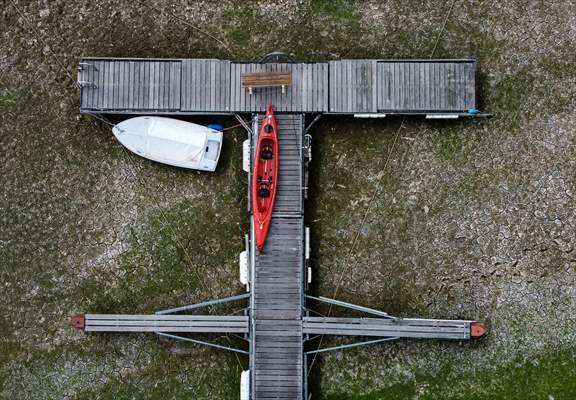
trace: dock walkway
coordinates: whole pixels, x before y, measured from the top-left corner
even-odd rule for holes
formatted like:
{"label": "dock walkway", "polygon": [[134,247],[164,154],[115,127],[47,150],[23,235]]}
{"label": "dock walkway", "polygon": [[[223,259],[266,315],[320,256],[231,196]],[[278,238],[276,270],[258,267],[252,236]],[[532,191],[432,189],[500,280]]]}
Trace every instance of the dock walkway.
{"label": "dock walkway", "polygon": [[[262,112],[270,101],[278,112],[350,114],[451,114],[466,115],[467,111],[476,107],[475,77],[476,61],[471,59],[437,60],[343,60],[316,62],[272,63],[235,62],[215,59],[141,59],[119,58],[83,58],[80,64],[78,79],[81,89],[81,111],[87,113],[110,114],[225,114]],[[273,88],[256,88],[251,95],[248,89],[241,87],[241,74],[259,72],[290,72],[293,82],[283,91]]]}
{"label": "dock walkway", "polygon": [[[276,113],[279,136],[279,185],[270,230],[262,254],[258,256],[253,244],[251,249],[252,259],[251,284],[251,342],[250,363],[252,395],[254,399],[303,399],[303,381],[304,377],[302,312],[304,303],[304,227],[303,204],[303,169],[302,146],[304,116],[300,114],[282,114]],[[253,125],[252,145],[256,142],[262,116],[259,114],[254,116]]]}

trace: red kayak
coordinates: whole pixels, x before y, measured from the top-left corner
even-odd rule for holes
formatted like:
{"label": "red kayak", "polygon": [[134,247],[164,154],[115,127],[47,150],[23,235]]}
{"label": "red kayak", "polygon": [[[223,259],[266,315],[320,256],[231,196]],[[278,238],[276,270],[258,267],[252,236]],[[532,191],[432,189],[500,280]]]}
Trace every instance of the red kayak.
{"label": "red kayak", "polygon": [[254,163],[252,182],[252,205],[254,222],[255,238],[255,243],[259,253],[261,254],[271,221],[277,188],[279,163],[278,154],[278,145],[277,126],[272,105],[273,104],[269,104],[265,115],[257,142]]}

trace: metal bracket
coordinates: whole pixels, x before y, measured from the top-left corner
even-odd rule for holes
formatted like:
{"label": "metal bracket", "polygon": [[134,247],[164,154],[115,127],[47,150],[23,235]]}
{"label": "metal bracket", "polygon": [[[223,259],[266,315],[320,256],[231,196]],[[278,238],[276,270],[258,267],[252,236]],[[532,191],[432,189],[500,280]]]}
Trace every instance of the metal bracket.
{"label": "metal bracket", "polygon": [[92,68],[96,71],[98,71],[98,67],[97,69],[94,64],[89,63],[85,62],[80,62],[78,68],[78,70],[82,70],[87,69],[91,67]]}
{"label": "metal bracket", "polygon": [[236,118],[247,132],[251,137],[252,134],[252,130],[244,119],[238,114],[234,114]]}
{"label": "metal bracket", "polygon": [[94,83],[86,81],[77,81],[78,85],[82,88],[87,87],[98,88],[98,86]]}

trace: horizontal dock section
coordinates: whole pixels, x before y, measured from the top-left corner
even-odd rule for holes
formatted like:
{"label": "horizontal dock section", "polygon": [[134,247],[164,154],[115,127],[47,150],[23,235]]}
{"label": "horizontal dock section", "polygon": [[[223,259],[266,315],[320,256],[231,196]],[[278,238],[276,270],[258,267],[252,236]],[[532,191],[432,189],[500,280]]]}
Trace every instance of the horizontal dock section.
{"label": "horizontal dock section", "polygon": [[[84,58],[79,65],[78,80],[81,87],[81,112],[105,114],[209,114],[262,113],[269,102],[273,103],[277,112],[355,114],[463,114],[476,107],[475,78],[476,62],[472,60],[343,60],[324,62],[294,63],[250,63],[211,59],[160,59]],[[279,87],[253,88],[253,94],[241,86],[241,74],[257,72],[291,72],[293,82],[283,90]]]}
{"label": "horizontal dock section", "polygon": [[84,325],[83,329],[88,332],[153,332],[206,333],[230,333],[247,334],[249,330],[248,327],[249,320],[247,316],[221,316],[199,315],[126,315],[104,314],[86,314],[84,317]]}
{"label": "horizontal dock section", "polygon": [[395,319],[373,318],[341,318],[319,317],[303,317],[303,333],[311,335],[330,335],[353,336],[409,338],[444,339],[449,340],[471,340],[470,329],[471,321],[445,320],[421,319]]}

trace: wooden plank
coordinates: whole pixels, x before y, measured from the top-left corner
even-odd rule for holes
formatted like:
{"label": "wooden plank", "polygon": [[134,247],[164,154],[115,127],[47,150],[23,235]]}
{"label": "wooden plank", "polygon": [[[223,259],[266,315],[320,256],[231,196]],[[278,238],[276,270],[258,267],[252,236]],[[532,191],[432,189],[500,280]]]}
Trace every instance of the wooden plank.
{"label": "wooden plank", "polygon": [[182,111],[186,111],[190,109],[191,104],[190,100],[191,96],[191,85],[192,87],[191,79],[190,60],[183,60],[181,66],[181,77],[180,100],[180,107]]}
{"label": "wooden plank", "polygon": [[111,72],[110,89],[111,95],[109,107],[111,109],[116,109],[117,107],[117,91],[118,83],[117,85],[118,76],[118,72],[119,62],[115,61],[113,61],[111,65]]}
{"label": "wooden plank", "polygon": [[196,87],[194,105],[194,109],[197,110],[206,111],[206,88],[207,86],[205,69],[205,60],[198,60],[196,67],[196,80],[197,84]]}
{"label": "wooden plank", "polygon": [[202,85],[200,88],[200,92],[198,100],[199,108],[205,111],[209,111],[210,109],[211,90],[210,73],[210,66],[208,60],[203,59],[202,62],[201,75]]}
{"label": "wooden plank", "polygon": [[474,108],[476,107],[475,90],[475,72],[476,66],[475,62],[471,62],[466,64],[465,70],[466,80],[466,102],[465,109]]}
{"label": "wooden plank", "polygon": [[130,93],[129,93],[131,88],[130,85],[130,62],[128,61],[123,62],[123,67],[121,83],[121,87],[120,108],[124,110],[130,109],[129,99]]}
{"label": "wooden plank", "polygon": [[165,70],[166,62],[159,61],[156,65],[156,105],[155,109],[161,111],[165,109],[165,93],[164,95],[165,87]]}
{"label": "wooden plank", "polygon": [[346,78],[345,84],[346,86],[346,95],[343,102],[342,112],[346,112],[353,109],[353,99],[354,95],[353,84],[353,66],[351,60],[345,60],[344,63]]}
{"label": "wooden plank", "polygon": [[302,93],[300,106],[300,110],[307,110],[310,99],[310,81],[309,77],[310,71],[309,64],[302,64]]}
{"label": "wooden plank", "polygon": [[341,73],[340,62],[331,62],[331,69],[330,71],[333,87],[334,85],[333,94],[330,99],[332,108],[334,112],[338,112],[341,100],[342,93],[341,78]]}
{"label": "wooden plank", "polygon": [[128,79],[127,83],[129,87],[128,88],[127,105],[127,109],[135,109],[134,104],[134,95],[137,88],[136,84],[134,80],[135,74],[135,65],[134,61],[128,61]]}
{"label": "wooden plank", "polygon": [[365,93],[364,92],[364,87],[363,76],[365,65],[362,60],[351,60],[347,62],[350,66],[350,102],[348,108],[345,110],[348,112],[352,112],[363,109],[362,105],[364,101],[363,97]]}
{"label": "wooden plank", "polygon": [[429,84],[430,88],[430,97],[428,103],[427,110],[431,110],[436,108],[436,104],[438,104],[438,88],[436,84],[437,78],[438,63],[435,62],[430,64],[430,73],[428,77]]}
{"label": "wooden plank", "polygon": [[[176,89],[175,91],[176,76],[175,67],[178,63],[171,61],[166,64],[166,102],[165,106],[167,110],[173,110],[177,107],[174,106],[176,102]],[[178,95],[178,100],[180,97]]]}
{"label": "wooden plank", "polygon": [[337,79],[338,91],[336,95],[337,96],[336,100],[337,102],[336,111],[341,112],[343,108],[343,102],[346,95],[345,88],[345,84],[346,78],[344,64],[340,61],[337,65],[338,66],[337,71]]}
{"label": "wooden plank", "polygon": [[305,64],[306,68],[306,77],[305,75],[306,82],[305,97],[300,110],[306,110],[306,111],[314,109],[314,95],[316,83],[314,73],[315,69],[316,71],[315,64],[311,64],[310,63]]}
{"label": "wooden plank", "polygon": [[[241,112],[245,112],[249,109],[248,105],[246,101],[247,89],[241,88],[240,86],[240,105],[239,109]],[[239,71],[240,77],[243,72],[247,71],[248,66],[245,64],[239,64]]]}
{"label": "wooden plank", "polygon": [[[284,85],[287,86],[292,83],[292,72],[285,70],[281,71],[277,71],[257,72],[245,73],[241,75],[241,83],[242,87],[246,88],[251,87],[276,87]],[[273,65],[271,66],[277,66],[277,64]]]}
{"label": "wooden plank", "polygon": [[134,110],[140,109],[139,104],[140,80],[140,63],[132,62],[131,82],[132,88],[130,104],[132,109],[136,109]]}
{"label": "wooden plank", "polygon": [[131,63],[131,75],[130,80],[131,90],[129,104],[130,102],[130,109],[138,109],[138,96],[139,84],[138,80],[139,74],[139,64],[133,61]]}
{"label": "wooden plank", "polygon": [[138,110],[142,110],[144,107],[144,76],[146,64],[142,63],[138,63],[135,68],[139,69],[137,73],[138,78],[137,83],[136,101]]}
{"label": "wooden plank", "polygon": [[369,108],[370,112],[377,112],[378,106],[377,102],[378,92],[378,84],[379,86],[378,78],[377,63],[375,59],[370,61],[370,71],[371,89],[372,89],[371,93],[371,97],[369,101]]}
{"label": "wooden plank", "polygon": [[226,61],[223,65],[225,79],[226,81],[224,89],[222,92],[224,96],[221,103],[223,106],[223,111],[230,112],[231,88],[231,75],[230,62]]}
{"label": "wooden plank", "polygon": [[209,64],[209,68],[206,73],[208,74],[207,79],[209,83],[210,93],[210,99],[208,107],[210,111],[215,111],[215,104],[217,93],[216,94],[217,85],[216,78],[217,80],[216,67],[216,61],[211,60],[206,62]]}
{"label": "wooden plank", "polygon": [[393,94],[392,98],[393,102],[391,109],[394,110],[401,108],[401,93],[400,72],[400,68],[398,63],[392,63],[393,77]]}
{"label": "wooden plank", "polygon": [[173,109],[181,110],[182,106],[182,96],[181,98],[182,90],[182,64],[183,63],[179,62],[174,64],[174,93],[173,97],[175,102],[173,105]]}
{"label": "wooden plank", "polygon": [[322,90],[323,85],[323,81],[321,71],[322,67],[322,63],[315,63],[311,65],[313,71],[313,75],[312,80],[313,78],[314,85],[311,92],[312,100],[312,111],[317,112],[319,108],[320,104],[320,94]]}
{"label": "wooden plank", "polygon": [[[90,108],[94,109],[96,106],[98,95],[99,87],[93,89],[87,92],[86,101],[82,104],[82,108]],[[90,78],[98,87],[99,73],[96,69],[92,68],[93,71],[89,75]],[[89,61],[93,65],[97,65],[96,61]]]}
{"label": "wooden plank", "polygon": [[163,63],[155,61],[154,64],[155,69],[154,72],[154,104],[153,109],[157,110],[161,109],[161,89],[162,85],[161,76],[161,68]]}
{"label": "wooden plank", "polygon": [[146,61],[143,65],[143,80],[144,78],[143,84],[144,84],[142,92],[142,109],[145,110],[149,108],[150,102],[150,83],[151,63]]}
{"label": "wooden plank", "polygon": [[151,63],[150,84],[150,108],[156,110],[158,109],[159,95],[159,76],[158,78],[159,72],[159,62],[153,61],[149,63]]}
{"label": "wooden plank", "polygon": [[97,103],[98,105],[98,109],[103,109],[104,107],[104,99],[106,66],[104,61],[100,61],[99,64],[100,69],[99,74],[99,90]]}
{"label": "wooden plank", "polygon": [[189,106],[188,110],[197,110],[199,105],[198,104],[198,100],[201,82],[201,78],[199,74],[200,66],[201,62],[194,60],[189,65],[189,72],[190,76],[189,81],[190,89],[189,102]]}
{"label": "wooden plank", "polygon": [[331,62],[329,62],[328,65],[328,84],[326,87],[328,93],[327,94],[327,102],[328,112],[332,112],[333,110],[332,100],[334,97],[334,91],[335,89],[333,72],[332,74],[331,69]]}
{"label": "wooden plank", "polygon": [[100,109],[104,109],[106,108],[107,100],[107,76],[108,70],[106,61],[102,61],[100,90],[99,107]]}
{"label": "wooden plank", "polygon": [[100,66],[101,62],[95,60],[91,62],[97,67],[92,69],[91,75],[91,81],[96,84],[96,88],[92,88],[92,89],[89,93],[88,99],[89,97],[88,103],[90,104],[90,108],[96,109],[100,108],[99,100],[101,89],[100,91],[101,84],[100,79],[101,81],[101,77]]}
{"label": "wooden plank", "polygon": [[[239,95],[240,93],[239,99],[240,103],[238,108],[241,112],[245,112],[247,110],[246,97],[247,90],[240,87],[239,90]],[[245,64],[239,64],[238,66],[239,68],[239,72],[238,70],[239,75],[245,70],[246,66]],[[236,77],[239,81],[240,77],[240,76]]]}
{"label": "wooden plank", "polygon": [[113,107],[113,78],[114,66],[114,62],[110,61],[107,63],[106,74],[106,80],[105,85],[106,89],[105,98],[105,109],[109,109]]}
{"label": "wooden plank", "polygon": [[168,110],[173,110],[175,109],[174,105],[176,100],[174,94],[175,96],[174,84],[175,86],[175,68],[176,62],[167,62],[165,69],[165,74],[166,78],[165,89],[166,97],[165,108]]}
{"label": "wooden plank", "polygon": [[165,66],[165,86],[164,90],[165,94],[165,99],[164,108],[167,110],[172,110],[174,102],[174,89],[173,91],[174,81],[173,77],[174,73],[173,71],[175,66],[173,66],[174,62],[167,62]]}
{"label": "wooden plank", "polygon": [[[84,81],[88,82],[92,82],[90,79],[90,73],[88,69],[93,69],[89,66],[86,66],[82,67],[78,72],[78,77],[80,82]],[[81,108],[83,108],[87,106],[88,98],[89,86],[84,86],[80,88],[81,93],[80,100]]]}
{"label": "wooden plank", "polygon": [[429,80],[430,74],[430,63],[424,63],[421,72],[421,77],[422,93],[421,110],[428,110],[430,102],[430,78]]}
{"label": "wooden plank", "polygon": [[142,63],[142,69],[141,73],[142,85],[141,89],[142,97],[142,104],[141,110],[145,110],[149,108],[149,103],[150,95],[149,97],[150,85],[150,80],[149,75],[150,77],[151,64],[150,62]]}
{"label": "wooden plank", "polygon": [[201,89],[204,84],[203,80],[202,71],[202,60],[194,60],[191,66],[191,84],[193,88],[193,92],[191,98],[191,105],[190,110],[201,110],[199,101],[201,94]]}
{"label": "wooden plank", "polygon": [[465,63],[460,63],[458,64],[459,70],[459,75],[460,93],[461,93],[459,97],[460,100],[459,105],[459,109],[464,110],[466,110],[466,90],[465,77],[466,79],[465,72]]}
{"label": "wooden plank", "polygon": [[442,63],[441,65],[442,67],[441,71],[442,71],[441,77],[440,86],[442,89],[441,93],[442,93],[441,103],[438,109],[445,110],[448,108],[448,90],[447,67],[446,63]]}
{"label": "wooden plank", "polygon": [[239,110],[237,99],[239,82],[237,80],[237,63],[230,63],[230,110]]}
{"label": "wooden plank", "polygon": [[[93,100],[92,99],[95,89],[89,86],[85,86],[81,88],[81,108],[92,108],[93,104]],[[94,69],[90,66],[84,66],[82,71],[79,72],[80,81],[84,81],[96,84],[95,83],[95,76]],[[94,65],[90,61],[89,64]],[[83,59],[81,62],[85,62]]]}

